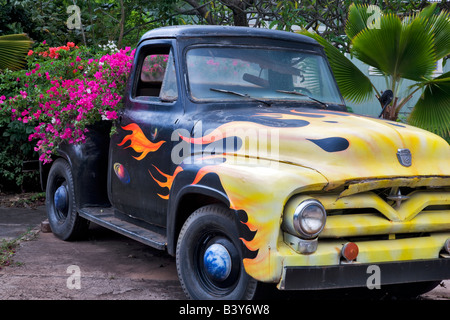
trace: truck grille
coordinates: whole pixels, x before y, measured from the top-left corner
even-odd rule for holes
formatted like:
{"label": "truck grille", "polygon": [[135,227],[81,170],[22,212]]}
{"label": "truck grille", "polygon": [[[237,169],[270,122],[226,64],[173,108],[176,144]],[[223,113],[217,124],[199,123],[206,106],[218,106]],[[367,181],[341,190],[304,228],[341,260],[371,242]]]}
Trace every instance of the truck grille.
{"label": "truck grille", "polygon": [[450,191],[445,189],[425,189],[391,188],[389,189],[381,189],[358,193],[342,197],[338,194],[317,194],[311,196],[321,202],[327,211],[327,219],[325,227],[319,238],[354,238],[371,236],[371,239],[382,239],[396,237],[403,237],[425,236],[431,232],[450,231]]}

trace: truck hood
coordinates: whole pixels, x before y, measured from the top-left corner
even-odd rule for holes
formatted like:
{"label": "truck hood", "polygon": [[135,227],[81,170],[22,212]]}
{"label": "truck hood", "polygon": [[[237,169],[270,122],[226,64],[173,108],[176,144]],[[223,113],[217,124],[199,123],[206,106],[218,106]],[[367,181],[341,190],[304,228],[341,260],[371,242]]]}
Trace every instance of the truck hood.
{"label": "truck hood", "polygon": [[309,168],[321,173],[332,185],[339,185],[348,181],[374,179],[381,179],[401,177],[450,177],[450,146],[445,140],[427,131],[404,124],[342,112],[302,108],[260,108],[227,110],[202,114],[202,121],[197,122],[193,130],[193,134],[189,141],[194,144],[208,145],[206,152],[217,151],[220,143],[227,155],[232,154],[254,158],[267,159]]}

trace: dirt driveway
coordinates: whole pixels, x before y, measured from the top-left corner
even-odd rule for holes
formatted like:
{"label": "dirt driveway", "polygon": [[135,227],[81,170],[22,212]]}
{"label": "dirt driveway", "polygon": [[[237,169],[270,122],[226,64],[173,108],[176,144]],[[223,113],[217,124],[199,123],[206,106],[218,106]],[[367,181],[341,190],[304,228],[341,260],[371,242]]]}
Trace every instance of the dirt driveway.
{"label": "dirt driveway", "polygon": [[91,300],[167,300],[186,299],[178,281],[174,259],[163,253],[99,227],[91,227],[89,239],[85,241],[73,242],[65,242],[58,239],[51,233],[39,233],[35,239],[22,242],[15,255],[13,265],[0,270],[0,299],[28,300],[39,299],[62,300],[68,299]]}
{"label": "dirt driveway", "polygon": [[[28,240],[20,242],[10,266],[0,268],[0,300],[33,300],[37,299],[60,300],[177,300],[186,298],[178,281],[174,257],[95,225],[91,225],[88,239],[76,242],[65,242],[58,239],[51,233],[40,232],[39,222],[45,219],[45,208],[16,210],[0,207],[0,240],[6,235],[13,236],[25,231],[30,226],[35,226],[34,230],[27,233]],[[442,286],[423,296],[422,299],[433,300],[450,300],[450,281],[444,281]]]}

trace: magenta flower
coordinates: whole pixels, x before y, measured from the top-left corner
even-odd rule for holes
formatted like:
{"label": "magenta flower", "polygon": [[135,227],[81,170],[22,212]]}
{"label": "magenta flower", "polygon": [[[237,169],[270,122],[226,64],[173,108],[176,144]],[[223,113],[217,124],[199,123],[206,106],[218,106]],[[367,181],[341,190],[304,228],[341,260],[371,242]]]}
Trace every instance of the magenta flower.
{"label": "magenta flower", "polygon": [[[36,52],[29,58],[34,60],[39,59],[39,63],[33,64],[26,72],[28,82],[24,85],[26,89],[20,90],[20,95],[11,97],[0,96],[0,105],[9,105],[13,119],[26,123],[35,122],[33,126],[34,132],[28,136],[28,140],[36,142],[34,150],[39,152],[39,159],[45,163],[50,162],[53,152],[61,142],[74,143],[83,143],[86,139],[87,130],[85,126],[103,120],[111,121],[117,119],[117,109],[121,107],[121,101],[126,81],[132,66],[135,51],[130,48],[125,48],[114,54],[109,54],[99,57],[91,57],[84,59],[74,44],[67,45],[41,52]],[[56,52],[60,49],[68,52],[62,56]],[[52,64],[55,59],[62,60],[57,63]],[[77,66],[73,61],[78,62]],[[17,78],[17,83],[21,80]]]}

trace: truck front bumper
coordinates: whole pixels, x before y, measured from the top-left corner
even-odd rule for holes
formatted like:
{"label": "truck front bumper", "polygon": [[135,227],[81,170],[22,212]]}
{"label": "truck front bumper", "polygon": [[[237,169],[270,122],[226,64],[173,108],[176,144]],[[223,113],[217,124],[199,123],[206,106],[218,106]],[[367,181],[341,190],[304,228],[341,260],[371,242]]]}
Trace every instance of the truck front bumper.
{"label": "truck front bumper", "polygon": [[380,286],[385,285],[450,279],[450,258],[438,258],[440,259],[409,261],[404,261],[373,264],[360,264],[356,263],[331,266],[303,267],[284,267],[282,279],[279,285],[279,289],[286,290],[315,290],[358,287],[364,287],[374,285],[378,279]]}
{"label": "truck front bumper", "polygon": [[315,290],[340,288],[365,287],[375,282],[380,285],[396,284],[450,279],[450,255],[444,248],[447,239],[450,239],[450,232],[431,234],[425,237],[378,241],[377,240],[356,242],[359,248],[359,254],[354,262],[347,262],[341,255],[342,242],[338,240],[323,240],[319,239],[317,251],[309,255],[293,254],[286,254],[293,251],[284,250],[280,281],[278,283],[278,288],[284,290]]}

